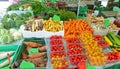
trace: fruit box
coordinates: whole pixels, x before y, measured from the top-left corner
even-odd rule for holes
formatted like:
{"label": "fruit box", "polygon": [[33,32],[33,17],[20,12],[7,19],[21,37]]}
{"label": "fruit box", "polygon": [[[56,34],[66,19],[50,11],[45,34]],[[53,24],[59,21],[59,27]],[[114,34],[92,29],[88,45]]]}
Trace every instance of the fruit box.
{"label": "fruit box", "polygon": [[[26,58],[28,59],[24,59],[23,60],[22,55],[23,52],[28,55],[28,50],[27,52],[26,47],[24,43],[23,43],[21,47],[20,48],[20,53],[19,51],[20,58],[16,60],[16,62],[14,64],[14,68],[19,69],[20,64],[22,60],[28,61],[30,59]],[[46,45],[45,42],[44,38],[26,38],[25,37],[24,42],[35,42],[43,45],[44,47]],[[46,65],[45,67],[40,67],[30,68],[26,68],[29,69],[46,69]],[[43,59],[47,62],[47,54],[46,54]],[[36,59],[41,62],[44,60]],[[46,62],[46,64],[47,64],[47,63]],[[18,65],[17,66],[17,64],[18,64]]]}
{"label": "fruit box", "polygon": [[[0,52],[4,52],[15,51],[13,55],[12,53],[13,59],[12,58],[11,56],[12,61],[11,59],[11,61],[13,64],[15,60],[16,61],[19,57],[19,55],[20,51],[19,53],[20,49],[19,51],[20,46],[18,45],[11,45],[7,46],[0,46]],[[7,57],[5,58],[0,60],[0,64],[6,61],[7,59],[8,61]],[[5,65],[8,66],[10,65]]]}
{"label": "fruit box", "polygon": [[33,37],[38,38],[44,38],[42,37],[48,38],[52,36],[53,35],[64,36],[64,31],[54,32],[53,32],[43,31],[45,30],[36,32],[27,31],[23,30],[22,33],[24,38],[29,38]]}
{"label": "fruit box", "polygon": [[108,32],[112,32],[117,35],[119,31],[120,30],[112,30],[110,28]]}

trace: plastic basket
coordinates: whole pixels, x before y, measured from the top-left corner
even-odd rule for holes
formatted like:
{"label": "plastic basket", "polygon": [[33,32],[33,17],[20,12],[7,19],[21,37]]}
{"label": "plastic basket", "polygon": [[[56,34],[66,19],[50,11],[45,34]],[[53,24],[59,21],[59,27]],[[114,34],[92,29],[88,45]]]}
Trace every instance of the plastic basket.
{"label": "plastic basket", "polygon": [[[19,53],[18,54],[19,48],[21,46],[15,45],[11,45],[13,46],[0,46],[0,52],[4,52],[15,51],[14,55],[13,53],[13,58],[12,62],[17,61],[15,60],[19,58],[18,57]],[[0,61],[1,64],[3,62],[8,59],[6,58],[1,60]]]}
{"label": "plastic basket", "polygon": [[[26,38],[25,37],[24,42],[34,42],[44,45],[46,45],[45,42],[44,38]],[[15,60],[17,61],[22,60],[22,55],[21,57],[22,53],[22,52],[27,53],[28,53],[24,44],[25,43],[23,43],[20,48],[19,55],[19,59]],[[27,69],[46,69],[46,67],[36,67],[34,68],[24,68]],[[20,68],[16,68],[14,65],[15,69],[19,69]],[[46,57],[47,59],[47,54]]]}
{"label": "plastic basket", "polygon": [[[100,30],[94,29],[94,33],[93,31],[94,35],[105,35],[109,32],[109,28],[104,28],[106,29],[98,29]],[[95,26],[96,28],[96,24],[91,24],[90,26],[94,28]],[[101,24],[99,24],[100,27],[105,27]]]}
{"label": "plastic basket", "polygon": [[105,35],[109,32],[108,31],[107,29],[103,30],[94,30],[94,34],[97,35]]}
{"label": "plastic basket", "polygon": [[28,41],[34,42],[45,45],[45,41],[44,38],[25,38],[24,41],[26,42],[30,42]]}
{"label": "plastic basket", "polygon": [[108,32],[112,32],[117,35],[119,31],[120,30],[112,30],[110,28]]}

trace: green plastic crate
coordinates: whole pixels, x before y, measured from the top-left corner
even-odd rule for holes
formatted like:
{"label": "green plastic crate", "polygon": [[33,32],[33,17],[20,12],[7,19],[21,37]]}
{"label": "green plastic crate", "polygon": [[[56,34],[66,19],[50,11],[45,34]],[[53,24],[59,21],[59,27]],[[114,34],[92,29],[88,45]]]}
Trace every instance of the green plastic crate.
{"label": "green plastic crate", "polygon": [[[5,52],[14,51],[16,52],[12,55],[13,57],[12,64],[15,60],[16,62],[17,57],[18,59],[19,52],[18,54],[19,48],[21,46],[15,45],[11,45],[13,46],[0,46],[0,52]],[[3,61],[7,60],[7,57],[4,59],[0,60],[0,63],[5,62]],[[9,66],[8,64],[7,67]]]}
{"label": "green plastic crate", "polygon": [[13,42],[9,44],[0,44],[0,46],[8,46],[17,45],[21,45],[23,41],[23,39],[19,40]]}
{"label": "green plastic crate", "polygon": [[34,42],[45,45],[45,41],[44,38],[26,38],[25,37],[24,42],[30,42],[28,41]]}
{"label": "green plastic crate", "polygon": [[[24,42],[34,42],[44,45],[46,45],[45,42],[44,38],[26,38],[25,37]],[[21,57],[22,53],[23,52],[28,54],[25,46],[24,43],[20,46],[19,57],[19,58],[15,61],[20,60],[22,59],[22,55]],[[35,68],[24,68],[27,69],[46,69],[46,67],[37,67]],[[16,68],[14,69],[18,69],[20,68]],[[46,57],[47,59],[47,56]]]}
{"label": "green plastic crate", "polygon": [[109,67],[103,68],[106,69],[120,69],[120,64],[116,64],[114,65],[113,65]]}

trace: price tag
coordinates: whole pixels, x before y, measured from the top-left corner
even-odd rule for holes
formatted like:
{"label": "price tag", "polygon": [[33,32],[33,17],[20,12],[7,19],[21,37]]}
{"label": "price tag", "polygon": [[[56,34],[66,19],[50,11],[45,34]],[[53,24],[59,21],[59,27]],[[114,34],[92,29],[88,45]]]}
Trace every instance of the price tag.
{"label": "price tag", "polygon": [[38,48],[31,48],[28,52],[29,54],[38,53],[39,52]]}
{"label": "price tag", "polygon": [[29,68],[35,68],[35,65],[33,63],[25,61],[22,61],[20,65],[20,69]]}
{"label": "price tag", "polygon": [[57,1],[55,0],[51,0],[51,2],[55,3]]}
{"label": "price tag", "polygon": [[89,64],[87,64],[87,69],[97,69],[95,67]]}
{"label": "price tag", "polygon": [[114,2],[119,2],[119,0],[114,0]]}
{"label": "price tag", "polygon": [[57,20],[60,21],[60,17],[58,15],[54,15],[53,18],[53,20]]}
{"label": "price tag", "polygon": [[105,19],[104,23],[104,27],[108,27],[110,23],[110,21],[107,17],[107,19]]}
{"label": "price tag", "polygon": [[113,7],[113,11],[117,11],[115,12],[119,11],[119,7],[115,6]]}
{"label": "price tag", "polygon": [[33,11],[31,10],[27,10],[27,12],[31,13],[32,16],[34,16]]}

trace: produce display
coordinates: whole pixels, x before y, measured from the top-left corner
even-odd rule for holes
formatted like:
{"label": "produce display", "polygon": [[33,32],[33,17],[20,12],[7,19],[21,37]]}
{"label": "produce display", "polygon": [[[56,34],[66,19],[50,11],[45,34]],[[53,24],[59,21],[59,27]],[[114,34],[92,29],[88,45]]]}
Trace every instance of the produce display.
{"label": "produce display", "polygon": [[[60,1],[53,2],[41,0],[42,2],[37,1],[39,0],[30,0],[32,1],[26,0],[22,0],[17,3],[18,4],[13,4],[11,5],[6,9],[8,13],[5,14],[2,18],[0,22],[0,69],[2,68],[7,69],[6,67],[13,69],[14,68],[26,68],[30,69],[31,67],[41,69],[77,69],[95,69],[91,67],[96,67],[96,69],[99,67],[104,69],[106,67],[112,66],[116,64],[120,61],[120,35],[118,35],[119,30],[120,30],[117,25],[116,26],[118,20],[113,21],[116,23],[111,23],[112,20],[109,20],[108,26],[104,26],[107,22],[107,20],[103,18],[105,17],[91,15],[90,12],[86,12],[89,14],[83,19],[78,19],[76,15],[76,10],[75,12],[71,11],[68,11],[66,6],[73,5],[74,7],[74,4],[69,4],[64,0],[64,2]],[[57,16],[60,16],[59,20],[57,20]],[[25,35],[29,37],[30,38],[27,38],[23,36]],[[18,14],[17,11],[21,11]],[[16,44],[17,41],[20,44]],[[15,11],[14,13],[9,13],[12,12]]]}
{"label": "produce display", "polygon": [[70,39],[66,39],[67,45],[67,54],[69,58],[71,64],[76,65],[80,62],[86,62],[87,58],[87,57],[82,55],[85,55],[83,53],[83,49],[79,42],[79,39],[75,38],[68,38]]}
{"label": "produce display", "polygon": [[114,50],[119,52],[120,51],[119,46],[120,48],[120,36],[115,34],[112,32],[108,33],[105,37],[106,41],[110,44],[111,44],[111,46],[113,49]]}
{"label": "produce display", "polygon": [[109,44],[105,41],[104,40],[101,35],[95,35],[93,36],[96,41],[97,41],[99,46],[103,48],[105,48],[109,47]]}
{"label": "produce display", "polygon": [[[32,10],[34,15],[38,17],[39,18],[47,19],[47,20],[51,17],[52,17],[57,14],[58,15],[61,17],[61,20],[67,20],[72,19],[76,19],[77,17],[75,13],[75,12],[70,11],[66,10],[59,10],[58,7],[54,6],[48,6],[50,3],[48,1],[47,5],[43,3],[37,1],[31,0],[33,1],[29,1],[25,0],[27,1],[23,0],[25,1],[21,1],[17,4],[10,5],[7,9],[7,11],[18,10],[26,10],[24,11],[28,10]],[[64,4],[63,3],[59,3],[59,6],[63,6]]]}
{"label": "produce display", "polygon": [[28,19],[27,24],[25,24],[25,30],[35,32],[43,30],[43,20],[42,19],[36,20],[30,19],[32,20],[29,20]]}
{"label": "produce display", "polygon": [[97,42],[98,41],[95,41],[92,34],[91,33],[87,33],[86,32],[82,33],[79,37],[80,39],[80,43],[81,41],[84,45],[85,43],[85,49],[84,47],[86,54],[86,55],[90,56],[88,58],[89,63],[92,65],[97,65],[97,66],[101,65],[105,65],[107,63],[105,62],[107,58],[104,53],[100,52],[102,51],[102,48],[100,48]]}
{"label": "produce display", "polygon": [[103,30],[106,30],[108,28],[106,28],[101,24],[91,24],[91,25],[94,29],[95,30],[101,30],[99,31]]}
{"label": "produce display", "polygon": [[92,17],[91,19],[91,23],[104,23],[104,18],[102,17]]}
{"label": "produce display", "polygon": [[83,53],[82,50],[82,46],[79,45],[81,44],[68,44],[67,49],[68,47],[68,54],[69,56],[74,55],[81,55]]}
{"label": "produce display", "polygon": [[26,14],[22,13],[19,15],[15,14],[17,13],[12,13],[11,15],[7,14],[4,15],[1,21],[4,25],[4,28],[8,29],[13,28],[18,28],[23,24],[25,24],[27,20],[31,19],[31,14],[28,12],[24,13]]}
{"label": "produce display", "polygon": [[106,60],[107,58],[104,54],[100,53],[97,53],[96,56],[89,56],[89,62],[91,65],[102,66],[100,65],[105,65],[106,64]]}
{"label": "produce display", "polygon": [[94,33],[92,34],[97,35],[105,35],[109,32],[109,28],[104,26],[105,25],[101,24],[97,23],[99,24],[91,24],[91,26],[94,30]]}
{"label": "produce display", "polygon": [[87,22],[91,24],[92,23],[99,24],[102,23],[100,24],[104,23],[104,17],[100,16],[102,17],[91,16],[93,15],[89,14],[87,16]]}
{"label": "produce display", "polygon": [[114,24],[110,24],[108,27],[112,30],[119,30],[119,27],[118,29],[117,25]]}
{"label": "produce display", "polygon": [[55,3],[49,2],[45,3],[49,6],[53,6],[60,7],[65,7],[66,5],[66,3],[64,2],[59,2],[59,1]]}
{"label": "produce display", "polygon": [[[58,13],[59,17],[60,15],[61,20],[65,21],[69,21],[71,19],[76,19],[77,17],[75,13],[71,11],[63,10],[59,10]],[[69,17],[68,18],[68,16],[69,16]]]}
{"label": "produce display", "polygon": [[109,44],[105,41],[99,41],[98,44],[100,47],[105,48],[109,47]]}
{"label": "produce display", "polygon": [[99,41],[103,40],[101,35],[93,35],[94,40]]}
{"label": "produce display", "polygon": [[49,20],[47,20],[43,21],[43,26],[44,24],[45,31],[55,32],[62,31],[63,30],[63,26],[62,22],[54,20],[53,21],[51,17]]}
{"label": "produce display", "polygon": [[66,21],[64,23],[64,37],[67,38],[76,38],[76,36],[80,34],[84,31],[87,31],[92,33],[93,31],[92,27],[88,26],[87,22],[85,20],[79,19],[78,20],[74,20]]}
{"label": "produce display", "polygon": [[[58,69],[56,68],[60,69],[58,68],[63,68],[63,69],[68,67],[68,60],[66,59],[66,55],[67,56],[65,51],[64,48],[62,40],[62,37],[60,36],[51,36],[50,39],[50,50],[51,50],[50,53],[50,57],[51,61],[50,59],[52,66],[53,69],[55,68]],[[60,48],[55,51],[52,50],[53,48]],[[59,39],[56,39],[57,38]],[[51,49],[51,48],[52,48],[52,49]]]}
{"label": "produce display", "polygon": [[69,57],[71,64],[75,65],[74,64],[76,65],[77,64],[80,62],[86,62],[87,57],[81,55],[77,55],[77,57],[75,54],[74,56],[71,56]]}
{"label": "produce display", "polygon": [[59,69],[63,69],[68,67],[68,61],[64,59],[65,60],[55,60],[57,61],[53,60],[52,62],[52,66],[55,68]]}
{"label": "produce display", "polygon": [[[22,56],[23,60],[31,62],[34,64],[35,64],[36,67],[45,67],[47,63],[47,59],[46,54],[47,56],[46,50],[46,46],[43,46],[43,44],[41,44],[34,42],[24,42],[26,50],[29,54],[28,54],[24,51],[22,52]],[[39,51],[37,52],[31,52],[33,51],[30,52],[31,49],[36,49]]]}
{"label": "produce display", "polygon": [[13,56],[12,55],[16,52],[14,51],[10,51],[8,52],[0,52],[0,57],[1,55],[0,60],[1,61],[3,62],[1,63],[0,61],[0,68],[1,68],[9,64],[9,62],[6,58],[6,60],[2,60],[4,59],[9,56],[6,55],[9,54],[11,56],[10,59],[13,60]]}
{"label": "produce display", "polygon": [[64,51],[64,46],[53,45],[53,47],[51,44],[50,49],[52,51]]}
{"label": "produce display", "polygon": [[[8,7],[7,10],[7,11],[16,10],[23,10],[32,9],[34,14],[37,15],[35,14],[40,14],[44,8],[44,7],[41,3],[37,1],[32,1],[34,0],[30,1],[26,1],[28,0],[25,1],[21,1],[17,4],[13,4]],[[39,7],[38,8],[38,6],[39,6]]]}
{"label": "produce display", "polygon": [[120,53],[116,52],[111,52],[107,53],[107,58],[108,56],[107,61],[108,63],[115,62],[120,60]]}
{"label": "produce display", "polygon": [[0,30],[0,43],[3,44],[9,44],[15,41],[19,40],[23,38],[22,35],[21,31],[15,30],[17,29],[12,29],[12,28],[9,30],[3,28],[1,29]]}

